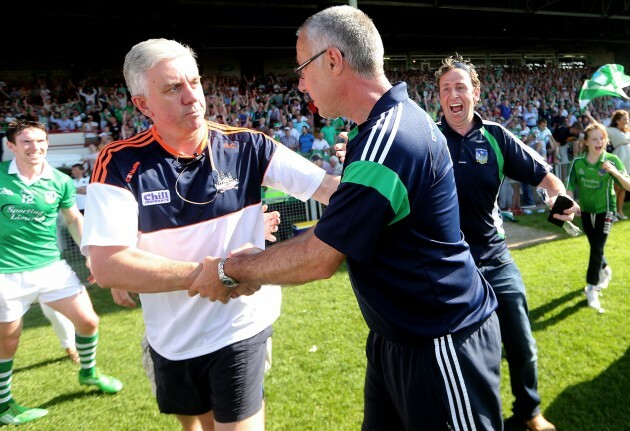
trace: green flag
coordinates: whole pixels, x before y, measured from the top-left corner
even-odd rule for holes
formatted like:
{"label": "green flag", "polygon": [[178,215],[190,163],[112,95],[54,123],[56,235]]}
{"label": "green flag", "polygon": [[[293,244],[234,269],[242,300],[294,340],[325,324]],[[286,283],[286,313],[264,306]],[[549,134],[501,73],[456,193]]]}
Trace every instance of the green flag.
{"label": "green flag", "polygon": [[583,110],[592,99],[605,96],[622,97],[626,99],[630,99],[623,89],[630,85],[630,76],[624,75],[624,66],[616,64],[607,64],[600,67],[593,75],[590,79],[585,81],[579,95],[579,101],[580,109]]}

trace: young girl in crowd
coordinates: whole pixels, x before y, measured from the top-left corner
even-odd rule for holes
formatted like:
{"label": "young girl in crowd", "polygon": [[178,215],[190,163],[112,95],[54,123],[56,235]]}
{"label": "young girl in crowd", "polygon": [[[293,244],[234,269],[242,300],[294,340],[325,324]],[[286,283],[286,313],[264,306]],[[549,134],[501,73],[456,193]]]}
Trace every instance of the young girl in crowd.
{"label": "young girl in crowd", "polygon": [[630,191],[630,179],[622,162],[618,157],[606,151],[608,136],[605,126],[599,123],[593,123],[586,128],[584,141],[587,151],[573,160],[567,181],[567,193],[573,198],[574,191],[578,191],[583,228],[590,245],[590,252],[589,263],[586,278],[588,284],[585,289],[588,305],[600,312],[604,311],[601,307],[599,299],[599,292],[602,288],[606,288],[612,277],[612,269],[608,266],[604,253],[604,247],[612,225],[613,214],[616,209],[616,197],[613,186],[616,184]]}

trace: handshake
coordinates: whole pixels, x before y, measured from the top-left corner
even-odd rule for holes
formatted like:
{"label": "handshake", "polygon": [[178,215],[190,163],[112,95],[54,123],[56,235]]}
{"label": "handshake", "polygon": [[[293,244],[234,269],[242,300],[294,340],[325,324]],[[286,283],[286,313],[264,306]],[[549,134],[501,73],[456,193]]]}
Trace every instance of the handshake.
{"label": "handshake", "polygon": [[240,296],[250,296],[260,290],[261,285],[246,283],[241,283],[226,274],[225,265],[226,261],[232,258],[238,259],[240,257],[248,256],[259,253],[262,249],[255,247],[250,242],[229,253],[229,258],[221,258],[210,256],[205,257],[201,265],[201,270],[189,288],[188,293],[190,297],[198,295],[211,301],[219,301],[225,304],[231,299],[237,298]]}
{"label": "handshake", "polygon": [[[240,283],[232,278],[226,275],[224,266],[226,261],[230,258],[236,258],[248,256],[259,253],[262,249],[255,247],[252,243],[247,243],[230,252],[227,258],[223,259],[210,256],[205,257],[201,265],[201,271],[188,289],[189,296],[196,296],[197,294],[212,301],[220,300],[222,303],[226,303],[231,299],[241,296],[247,296],[255,294],[262,286],[244,283]],[[276,211],[267,212],[268,206],[262,204],[262,209],[264,221],[265,239],[271,242],[275,242],[276,238],[274,234],[278,231],[278,226],[281,222],[280,217],[280,213]]]}

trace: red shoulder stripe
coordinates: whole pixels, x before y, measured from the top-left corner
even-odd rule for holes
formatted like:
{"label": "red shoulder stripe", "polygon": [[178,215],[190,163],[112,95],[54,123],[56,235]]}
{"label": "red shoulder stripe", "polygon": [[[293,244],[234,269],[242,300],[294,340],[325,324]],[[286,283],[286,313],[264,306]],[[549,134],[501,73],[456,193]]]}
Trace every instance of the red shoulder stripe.
{"label": "red shoulder stripe", "polygon": [[94,167],[94,171],[91,177],[91,182],[104,182],[107,175],[107,166],[111,159],[113,154],[122,149],[132,146],[140,147],[150,144],[153,140],[151,129],[150,129],[125,140],[112,142],[102,149],[99,154]]}

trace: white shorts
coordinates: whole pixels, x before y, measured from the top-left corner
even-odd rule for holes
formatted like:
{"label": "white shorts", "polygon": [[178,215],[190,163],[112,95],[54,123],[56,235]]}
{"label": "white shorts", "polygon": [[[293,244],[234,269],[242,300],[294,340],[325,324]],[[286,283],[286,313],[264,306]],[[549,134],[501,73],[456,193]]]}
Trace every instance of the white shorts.
{"label": "white shorts", "polygon": [[0,274],[0,322],[12,322],[21,318],[29,309],[31,304],[37,299],[42,302],[46,303],[76,295],[86,289],[75,273],[65,260],[60,260],[48,266],[34,270],[17,273]]}

